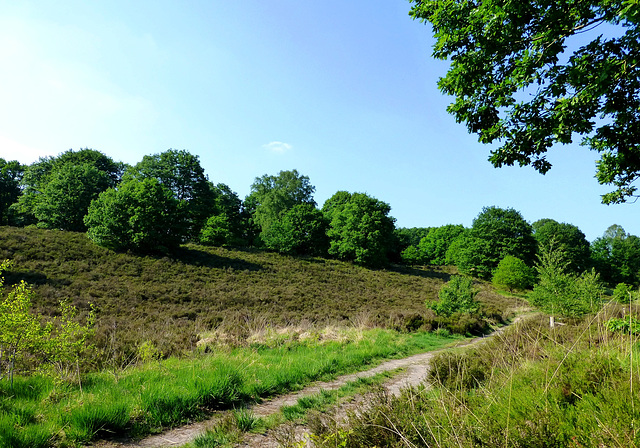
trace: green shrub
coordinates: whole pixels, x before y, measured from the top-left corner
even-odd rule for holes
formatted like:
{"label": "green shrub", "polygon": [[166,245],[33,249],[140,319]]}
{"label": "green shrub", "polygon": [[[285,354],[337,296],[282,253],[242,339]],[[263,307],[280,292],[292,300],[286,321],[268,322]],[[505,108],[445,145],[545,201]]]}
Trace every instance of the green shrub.
{"label": "green shrub", "polygon": [[634,290],[633,287],[625,283],[618,283],[615,288],[613,292],[613,299],[622,304],[628,304],[637,299],[639,294],[638,295],[638,291]]}
{"label": "green shrub", "polygon": [[470,278],[459,276],[452,276],[450,281],[442,286],[438,294],[439,300],[435,302],[427,302],[426,306],[431,309],[439,316],[449,316],[456,312],[463,313],[473,313],[478,310],[479,304],[475,301],[475,297],[478,291],[473,289],[473,282]]}
{"label": "green shrub", "polygon": [[514,256],[508,255],[501,260],[493,274],[492,283],[498,287],[505,287],[511,292],[514,290],[522,290],[531,288],[535,280],[535,276],[533,271],[525,262]]}

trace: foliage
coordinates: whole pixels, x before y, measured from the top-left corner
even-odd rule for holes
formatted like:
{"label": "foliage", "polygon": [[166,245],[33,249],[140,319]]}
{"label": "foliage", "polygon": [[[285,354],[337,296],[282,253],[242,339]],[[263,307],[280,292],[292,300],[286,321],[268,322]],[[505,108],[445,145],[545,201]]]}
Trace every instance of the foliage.
{"label": "foliage", "polygon": [[254,240],[251,238],[247,238],[247,229],[249,226],[248,218],[244,210],[242,201],[235,192],[231,190],[229,186],[219,183],[213,188],[216,196],[215,212],[214,216],[223,216],[226,220],[228,227],[229,234],[224,243],[230,245],[236,245],[240,246],[249,244]]}
{"label": "foliage", "polygon": [[311,185],[308,177],[299,174],[297,170],[280,171],[277,176],[267,175],[257,178],[251,186],[251,192],[245,201],[252,203],[254,208],[253,219],[263,232],[267,231],[270,226],[281,218],[285,213],[296,205],[303,204],[317,205],[312,197],[316,187]]}
{"label": "foliage", "polygon": [[486,239],[474,236],[471,231],[466,231],[453,240],[446,254],[446,260],[447,264],[452,264],[456,266],[461,273],[484,279],[490,279],[492,274],[495,252],[491,241]]}
{"label": "foliage", "polygon": [[491,246],[491,269],[495,268],[501,259],[507,255],[511,255],[521,259],[528,264],[532,264],[536,251],[536,243],[532,233],[532,227],[527,223],[519,212],[510,208],[504,209],[497,207],[484,207],[481,212],[473,221],[471,231],[472,235],[490,242]]}
{"label": "foliage", "polygon": [[[395,219],[389,216],[390,206],[386,203],[362,193],[354,193],[347,197],[343,192],[338,192],[334,197],[329,199],[330,206],[323,210],[331,220],[327,234],[330,240],[329,254],[344,260],[352,260],[359,264],[371,267],[379,267],[386,264],[393,240],[394,223]],[[337,197],[346,202],[338,202]]]}
{"label": "foliage", "polygon": [[173,197],[178,203],[178,211],[181,215],[180,219],[186,226],[186,237],[197,240],[202,227],[215,210],[217,197],[215,187],[209,182],[199,161],[199,157],[191,154],[185,150],[178,150],[170,149],[158,154],[144,156],[142,160],[134,166],[128,169],[123,176],[123,180],[135,180],[154,179],[171,193]]}
{"label": "foliage", "polygon": [[[76,308],[65,302],[60,302],[57,319],[43,323],[40,315],[32,313],[32,291],[24,281],[16,285],[7,293],[3,290],[4,299],[0,304],[0,380],[6,376],[13,388],[15,371],[49,373],[58,378],[62,378],[69,375],[69,370],[75,367],[81,354],[86,348],[87,340],[92,334],[93,314],[88,315],[86,325],[80,325],[76,320]],[[6,261],[0,265],[0,275],[11,265]],[[4,287],[4,279],[0,276],[0,288]]]}
{"label": "foliage", "polygon": [[634,335],[640,335],[640,320],[632,316],[625,318],[613,318],[609,319],[606,323],[606,327],[608,331],[615,332],[624,333]]}
{"label": "foliage", "polygon": [[417,264],[421,264],[423,260],[422,254],[415,245],[409,246],[401,252],[401,259],[404,264],[411,264],[409,265]]}
{"label": "foliage", "polygon": [[535,281],[535,275],[533,269],[528,266],[521,260],[508,254],[501,260],[493,274],[492,283],[499,287],[504,287],[508,288],[510,292],[514,290],[523,290],[531,288]]}
{"label": "foliage", "polygon": [[0,157],[0,225],[4,225],[13,224],[13,220],[9,213],[9,209],[12,204],[16,203],[21,193],[20,182],[25,168],[17,161],[7,161]]}
{"label": "foliage", "polygon": [[[640,95],[640,68],[636,62],[640,57],[640,6],[632,0],[593,0],[564,3],[547,0],[527,2],[473,2],[465,0],[413,0],[411,16],[431,23],[436,41],[433,54],[435,58],[452,61],[448,73],[438,81],[440,90],[456,98],[447,109],[484,143],[501,142],[501,146],[492,151],[490,161],[497,167],[516,164],[530,165],[543,174],[552,166],[546,158],[546,151],[556,143],[570,144],[575,135],[583,136],[582,144],[601,153],[595,176],[601,184],[612,185],[615,189],[602,197],[604,203],[619,203],[636,194],[634,183],[640,176]],[[587,43],[576,37],[600,25],[607,25],[606,33],[600,33]],[[567,47],[576,49],[565,54]]]}
{"label": "foliage", "polygon": [[577,274],[587,269],[590,264],[590,245],[585,236],[576,226],[565,223],[560,223],[551,219],[542,219],[533,223],[534,237],[539,247],[544,246],[548,248],[552,245],[561,249],[564,253],[568,263],[567,267],[567,271]]}
{"label": "foliage", "polygon": [[201,229],[199,241],[201,244],[215,246],[225,246],[230,245],[233,241],[233,236],[229,219],[225,213],[217,215],[214,215],[209,218]]}
{"label": "foliage", "polygon": [[107,173],[99,170],[90,164],[74,165],[66,164],[59,167],[52,172],[44,189],[33,209],[34,214],[38,221],[39,226],[46,228],[75,231],[86,231],[83,219],[92,201],[97,198],[99,194],[110,186],[111,182]]}
{"label": "foliage", "polygon": [[266,230],[262,232],[261,237],[266,247],[280,253],[287,254],[326,256],[329,245],[327,234],[328,223],[323,213],[310,203],[296,205],[284,213],[280,219],[274,222]]}
{"label": "foliage", "polygon": [[186,229],[179,208],[179,202],[170,191],[153,178],[148,178],[141,181],[135,180],[124,180],[117,189],[110,189],[100,194],[97,200],[92,202],[84,221],[88,229],[87,236],[98,245],[115,250],[130,250],[138,252],[165,252],[177,248],[186,235]]}
{"label": "foliage", "polygon": [[420,239],[418,246],[419,251],[423,260],[427,263],[435,265],[444,265],[446,262],[446,253],[453,241],[464,232],[464,226],[450,224],[430,229],[427,235]]}
{"label": "foliage", "polygon": [[[100,192],[119,183],[125,165],[114,161],[109,157],[98,151],[86,148],[79,151],[70,150],[53,157],[41,158],[36,162],[26,167],[20,183],[23,190],[17,202],[11,206],[11,211],[15,216],[16,224],[25,225],[41,222],[43,226],[71,230],[84,230],[82,220],[92,199]],[[79,176],[78,180],[73,176]]]}
{"label": "foliage", "polygon": [[594,271],[587,271],[578,276],[566,272],[567,263],[563,250],[552,247],[542,249],[539,255],[539,261],[536,265],[539,281],[534,287],[529,296],[531,303],[547,313],[570,317],[578,317],[588,313],[593,313],[600,309],[602,302],[603,288],[599,280],[599,275]]}
{"label": "foliage", "polygon": [[597,238],[591,245],[591,255],[592,261],[597,271],[601,273],[604,281],[612,285],[622,282],[637,286],[640,285],[640,237],[628,234],[620,225],[612,225],[606,230],[601,238]]}
{"label": "foliage", "polygon": [[627,284],[623,283],[618,283],[613,292],[613,299],[620,303],[624,304],[628,304],[640,297],[640,293],[631,286]]}
{"label": "foliage", "polygon": [[434,302],[427,301],[426,306],[434,311],[439,316],[449,316],[455,313],[474,313],[479,309],[479,305],[475,298],[478,292],[473,287],[473,282],[470,278],[459,276],[452,276],[449,282],[442,286],[438,294],[439,300]]}

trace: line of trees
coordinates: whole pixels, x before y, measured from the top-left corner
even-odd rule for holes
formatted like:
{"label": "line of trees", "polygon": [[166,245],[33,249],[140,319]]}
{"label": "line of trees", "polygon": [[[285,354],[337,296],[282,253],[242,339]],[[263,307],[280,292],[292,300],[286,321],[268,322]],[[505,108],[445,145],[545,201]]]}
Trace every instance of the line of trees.
{"label": "line of trees", "polygon": [[97,244],[115,250],[128,250],[141,253],[167,253],[188,242],[218,246],[254,246],[286,254],[332,257],[372,267],[381,267],[390,262],[427,265],[456,265],[461,273],[485,279],[499,278],[510,289],[531,286],[535,276],[523,267],[532,269],[542,251],[561,250],[567,273],[577,275],[593,267],[604,281],[612,285],[623,283],[636,286],[640,284],[640,239],[615,224],[591,244],[577,226],[543,218],[530,225],[517,210],[485,206],[469,228],[454,224],[431,228],[396,228],[390,205],[366,194],[338,191],[320,207],[313,198],[315,188],[308,177],[293,170],[256,178],[247,197],[242,200],[228,185],[211,183],[197,157],[184,150],[170,150],[145,157],[133,167],[116,161],[96,150],[82,149],[44,158],[28,166],[0,159],[0,225],[35,226],[46,228],[85,232]]}

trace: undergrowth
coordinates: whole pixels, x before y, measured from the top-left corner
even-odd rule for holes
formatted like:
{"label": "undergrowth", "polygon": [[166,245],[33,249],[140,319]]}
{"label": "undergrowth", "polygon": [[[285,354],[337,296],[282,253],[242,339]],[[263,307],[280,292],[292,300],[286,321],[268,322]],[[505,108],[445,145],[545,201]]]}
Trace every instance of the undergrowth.
{"label": "undergrowth", "polygon": [[621,307],[614,305],[582,320],[565,321],[565,325],[549,328],[548,317],[541,316],[518,323],[500,335],[475,348],[436,355],[430,373],[430,387],[411,388],[398,397],[383,396],[368,411],[352,416],[349,426],[337,426],[329,420],[317,420],[313,426],[315,446],[334,446],[338,438],[347,447],[410,447],[419,446],[448,447],[635,447],[640,446],[640,397],[640,345],[637,335],[608,331],[606,322],[622,313]]}

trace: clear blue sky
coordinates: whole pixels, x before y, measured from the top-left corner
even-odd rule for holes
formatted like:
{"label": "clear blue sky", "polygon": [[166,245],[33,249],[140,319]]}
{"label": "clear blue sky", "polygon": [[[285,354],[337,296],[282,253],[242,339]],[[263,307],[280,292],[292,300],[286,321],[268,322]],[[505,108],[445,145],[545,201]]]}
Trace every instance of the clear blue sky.
{"label": "clear blue sky", "polygon": [[211,181],[226,183],[244,199],[254,178],[292,168],[309,177],[316,190],[315,199],[320,205],[338,190],[365,192],[390,204],[398,227],[428,227],[451,223],[469,226],[484,206],[510,207],[520,211],[529,223],[545,217],[577,225],[592,241],[613,224],[622,225],[627,232],[640,236],[640,204],[601,206],[600,195],[608,191],[594,180],[596,154],[578,146],[555,148],[548,157],[555,167],[544,177],[530,168],[514,167],[495,169],[487,161],[490,148],[481,144],[444,110],[451,99],[440,94],[436,84],[449,65],[431,58],[430,28],[410,19],[408,1],[281,0],[137,1],[0,0],[0,157],[32,163],[40,157],[89,146],[114,158],[134,165],[146,155],[174,148],[197,154]]}

